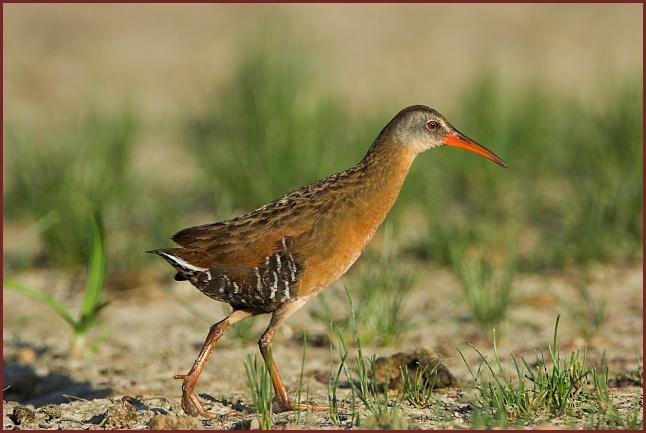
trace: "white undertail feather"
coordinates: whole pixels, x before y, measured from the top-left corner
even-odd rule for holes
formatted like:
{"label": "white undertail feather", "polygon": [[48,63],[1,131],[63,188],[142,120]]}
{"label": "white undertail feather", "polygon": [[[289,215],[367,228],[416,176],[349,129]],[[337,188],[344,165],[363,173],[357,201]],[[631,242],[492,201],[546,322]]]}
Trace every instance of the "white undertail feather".
{"label": "white undertail feather", "polygon": [[197,272],[204,272],[208,270],[207,268],[203,268],[195,266],[182,259],[178,257],[162,251],[161,254],[176,264],[181,268],[192,271]]}

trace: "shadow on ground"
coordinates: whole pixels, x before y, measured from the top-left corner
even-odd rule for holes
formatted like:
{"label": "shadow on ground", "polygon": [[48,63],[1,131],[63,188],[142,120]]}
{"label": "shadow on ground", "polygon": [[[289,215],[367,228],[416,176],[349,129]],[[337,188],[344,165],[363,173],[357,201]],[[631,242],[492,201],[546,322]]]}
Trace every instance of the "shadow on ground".
{"label": "shadow on ground", "polygon": [[32,405],[37,408],[49,404],[60,404],[76,399],[92,400],[109,396],[113,391],[108,388],[95,388],[89,381],[79,382],[75,381],[67,375],[55,372],[50,372],[46,374],[39,374],[31,365],[10,361],[5,359],[3,364],[3,382],[6,389],[4,399],[8,401],[15,401],[27,405]]}

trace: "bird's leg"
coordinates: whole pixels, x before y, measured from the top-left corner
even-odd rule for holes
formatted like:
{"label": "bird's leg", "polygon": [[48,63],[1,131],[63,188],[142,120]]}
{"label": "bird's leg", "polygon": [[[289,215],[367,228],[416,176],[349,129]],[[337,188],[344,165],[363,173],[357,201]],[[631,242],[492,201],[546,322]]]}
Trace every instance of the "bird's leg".
{"label": "bird's leg", "polygon": [[271,345],[275,331],[287,318],[302,306],[304,302],[296,301],[281,308],[273,314],[268,327],[260,338],[258,343],[260,351],[262,355],[270,374],[275,392],[275,398],[277,405],[277,412],[291,411],[296,409],[303,410],[311,409],[312,410],[328,410],[328,406],[320,405],[314,405],[301,403],[296,405],[290,401],[288,393],[274,361],[271,349]]}
{"label": "bird's leg", "polygon": [[182,408],[186,414],[194,416],[197,414],[211,418],[217,416],[206,411],[193,391],[198,381],[200,375],[214,346],[227,328],[231,325],[254,314],[241,310],[234,310],[224,319],[212,326],[208,334],[200,352],[190,371],[185,375],[176,375],[175,379],[183,379],[182,392]]}

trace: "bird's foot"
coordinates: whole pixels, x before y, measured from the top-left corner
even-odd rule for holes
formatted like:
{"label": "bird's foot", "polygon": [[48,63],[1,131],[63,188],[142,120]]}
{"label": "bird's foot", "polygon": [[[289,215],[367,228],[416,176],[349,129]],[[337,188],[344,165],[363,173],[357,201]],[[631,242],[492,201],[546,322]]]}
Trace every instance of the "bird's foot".
{"label": "bird's foot", "polygon": [[200,415],[207,418],[214,418],[220,416],[207,411],[200,402],[193,390],[196,384],[196,380],[190,375],[175,375],[173,378],[183,380],[181,405],[183,410],[187,415],[194,416]]}

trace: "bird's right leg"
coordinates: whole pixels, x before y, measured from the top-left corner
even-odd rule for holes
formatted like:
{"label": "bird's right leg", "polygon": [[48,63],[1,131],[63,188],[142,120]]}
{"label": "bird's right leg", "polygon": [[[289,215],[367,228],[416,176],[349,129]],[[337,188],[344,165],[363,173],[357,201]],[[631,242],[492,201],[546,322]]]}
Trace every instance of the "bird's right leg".
{"label": "bird's right leg", "polygon": [[296,301],[284,306],[273,314],[268,327],[259,340],[259,348],[270,374],[273,383],[275,394],[275,401],[277,404],[277,412],[297,410],[308,410],[323,411],[328,410],[328,406],[302,403],[298,404],[294,404],[289,398],[288,392],[280,375],[271,351],[271,345],[275,332],[284,321],[304,304],[304,301]]}
{"label": "bird's right leg", "polygon": [[249,312],[241,310],[233,310],[226,318],[215,324],[211,327],[206,339],[198,356],[188,374],[184,375],[175,375],[175,379],[183,379],[182,392],[182,408],[186,414],[194,416],[197,414],[211,418],[217,415],[208,412],[204,408],[193,391],[198,381],[200,375],[214,346],[227,328],[234,323],[254,315]]}

